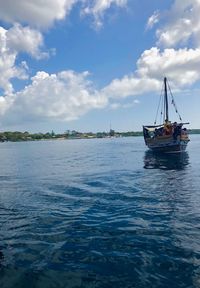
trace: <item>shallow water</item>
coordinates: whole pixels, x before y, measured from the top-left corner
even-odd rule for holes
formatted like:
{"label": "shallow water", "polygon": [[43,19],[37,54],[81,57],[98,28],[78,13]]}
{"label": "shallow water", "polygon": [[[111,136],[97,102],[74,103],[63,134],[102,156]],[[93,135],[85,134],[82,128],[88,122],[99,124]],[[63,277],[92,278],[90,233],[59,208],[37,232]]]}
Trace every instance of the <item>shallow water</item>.
{"label": "shallow water", "polygon": [[166,156],[155,155],[145,148],[142,137],[128,138],[55,141],[17,143],[0,143],[0,288],[53,287],[167,287],[200,287],[200,156],[199,151],[200,135],[191,135],[191,140],[186,153]]}

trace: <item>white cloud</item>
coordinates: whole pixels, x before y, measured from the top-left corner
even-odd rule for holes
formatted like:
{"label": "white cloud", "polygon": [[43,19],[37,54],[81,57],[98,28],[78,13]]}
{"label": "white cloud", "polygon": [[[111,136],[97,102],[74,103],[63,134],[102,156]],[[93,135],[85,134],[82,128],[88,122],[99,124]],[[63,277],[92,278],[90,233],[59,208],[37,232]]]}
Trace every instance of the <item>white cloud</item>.
{"label": "white cloud", "polygon": [[[156,47],[144,51],[137,62],[137,68],[135,72],[125,76],[120,79],[115,79],[108,85],[99,91],[94,88],[92,84],[88,79],[88,72],[81,73],[77,73],[73,71],[64,71],[57,74],[49,74],[45,72],[38,72],[32,79],[32,83],[19,92],[14,93],[10,79],[15,78],[24,79],[27,75],[27,63],[23,61],[16,67],[15,65],[17,57],[20,52],[25,52],[36,58],[40,58],[47,55],[40,50],[43,45],[43,38],[41,33],[29,27],[24,27],[19,24],[15,24],[8,31],[0,26],[0,87],[4,89],[6,96],[0,98],[0,112],[4,121],[11,119],[16,123],[20,121],[51,119],[68,121],[78,118],[92,109],[97,109],[110,105],[111,109],[116,109],[120,107],[127,108],[131,105],[137,104],[138,100],[127,103],[123,103],[123,99],[130,96],[136,96],[150,92],[160,92],[162,77],[167,76],[170,80],[171,84],[176,88],[184,87],[186,85],[192,85],[195,81],[200,80],[200,49],[166,49],[162,50]],[[47,4],[46,0],[29,1],[21,0],[17,2],[20,5],[25,4],[25,11],[23,15],[11,13],[11,1],[4,2],[0,0],[3,4],[0,13],[0,18],[12,22],[16,20],[27,22],[31,24],[38,20],[38,27],[47,27],[57,20],[63,19],[77,1],[82,2],[82,8],[87,15],[93,15],[97,26],[101,27],[104,14],[112,5],[123,7],[127,5],[127,0],[95,0],[91,3],[89,0],[60,1],[48,1],[48,10],[53,8],[55,3],[59,4],[51,14],[45,16],[44,8]],[[157,33],[159,44],[169,46],[178,44],[180,42],[185,42],[192,37],[196,38],[200,30],[200,20],[197,18],[200,5],[200,0],[176,0],[170,11],[170,21],[161,29]],[[149,18],[147,27],[152,28],[158,21],[160,13],[156,12]],[[22,17],[26,12],[29,16],[29,9],[34,7],[32,17],[28,20]],[[8,11],[3,17],[2,10]],[[12,3],[17,10],[16,3]],[[36,6],[42,8],[36,10]],[[43,16],[45,19],[38,19]]]}
{"label": "white cloud", "polygon": [[[97,29],[101,28],[103,24],[103,20],[104,14],[106,10],[110,9],[111,6],[114,5],[121,8],[126,6],[127,2],[127,0],[102,0],[88,1],[84,1],[84,0],[82,1],[87,3],[86,4],[83,9],[82,13],[85,15],[93,15],[93,16],[95,20],[95,25]],[[90,3],[92,2],[92,4]]]}
{"label": "white cloud", "polygon": [[69,121],[79,117],[92,109],[104,108],[107,103],[106,98],[93,88],[92,85],[88,79],[88,72],[76,73],[73,71],[64,71],[57,74],[49,74],[45,72],[38,72],[32,79],[32,83],[23,90],[12,96],[0,97],[0,109],[1,113],[5,119],[11,119],[15,122],[33,120],[38,121],[50,118],[57,120]]}
{"label": "white cloud", "polygon": [[170,79],[171,85],[178,88],[188,85],[192,85],[195,81],[200,80],[200,72],[199,68],[200,64],[200,49],[181,49],[177,50],[171,49],[165,49],[162,53],[158,48],[154,47],[149,50],[144,51],[137,63],[137,71],[133,74],[127,75],[120,79],[115,79],[106,87],[101,91],[109,98],[125,98],[131,96],[138,95],[146,93],[153,91],[160,91],[162,78],[166,76]]}
{"label": "white cloud", "polygon": [[42,53],[40,49],[43,45],[43,38],[42,34],[38,31],[30,28],[31,27],[23,27],[19,24],[15,23],[13,27],[8,30],[6,34],[7,39],[6,40],[10,51],[13,51],[18,53],[21,52],[25,52],[29,54],[38,59],[48,56],[48,54],[43,52]]}
{"label": "white cloud", "polygon": [[34,30],[27,27],[23,27],[17,23],[13,27],[7,30],[0,26],[0,82],[0,86],[5,92],[5,94],[9,94],[13,92],[13,87],[10,81],[12,78],[25,79],[28,77],[27,73],[28,67],[27,62],[23,61],[16,67],[16,61],[17,57],[20,52],[25,52],[30,54],[34,57],[39,58],[46,56],[47,54],[40,51],[40,47],[43,43],[43,38],[40,32]]}
{"label": "white cloud", "polygon": [[34,27],[45,29],[53,25],[55,21],[59,21],[64,19],[68,15],[76,3],[81,3],[83,8],[82,13],[86,15],[90,14],[94,16],[95,20],[95,24],[101,26],[104,13],[113,5],[120,7],[124,7],[128,0],[96,0],[92,1],[88,0],[28,0],[20,0],[16,1],[10,0],[0,0],[0,19],[9,23],[13,23],[18,22],[23,24],[27,24]]}
{"label": "white cloud", "polygon": [[23,90],[11,96],[0,97],[0,106],[1,118],[5,121],[11,120],[15,123],[31,120],[36,121],[41,121],[46,119],[50,119],[68,121],[78,118],[92,109],[96,109],[103,108],[109,105],[111,109],[126,108],[138,103],[138,100],[123,103],[123,99],[132,96],[137,96],[144,93],[153,92],[161,92],[161,81],[164,76],[168,77],[172,87],[177,88],[184,87],[184,85],[192,85],[196,80],[200,79],[200,73],[199,69],[200,61],[200,49],[181,49],[177,50],[171,49],[166,49],[162,52],[157,48],[152,48],[143,53],[137,63],[137,69],[134,74],[127,75],[120,79],[115,79],[107,86],[100,90],[96,90],[88,79],[89,72],[78,73],[71,71],[64,71],[57,74],[49,74],[45,72],[38,72],[32,79],[32,83]]}
{"label": "white cloud", "polygon": [[0,51],[0,88],[1,88],[5,91],[5,95],[13,92],[13,88],[11,82],[9,81],[13,78],[17,78],[22,79],[26,78],[26,70],[23,66],[19,67],[15,66],[16,56],[17,58],[17,52],[13,50],[12,52],[7,42],[7,32],[4,28],[0,27],[0,44],[1,42]]}
{"label": "white cloud", "polygon": [[120,108],[126,109],[131,108],[140,103],[139,100],[136,99],[130,102],[125,103],[117,102],[112,103],[109,105],[110,109],[115,110],[119,109]]}
{"label": "white cloud", "polygon": [[159,11],[155,11],[152,16],[150,16],[147,23],[146,28],[149,29],[153,28],[154,25],[159,22],[160,15]]}
{"label": "white cloud", "polygon": [[[72,71],[66,71],[56,74],[49,74],[45,72],[38,72],[32,79],[32,83],[19,92],[15,93],[11,80],[14,78],[23,79],[28,79],[28,65],[24,60],[16,65],[19,54],[22,52],[26,53],[37,59],[48,56],[48,53],[42,52],[43,42],[43,37],[40,31],[29,27],[33,26],[41,29],[45,29],[51,26],[55,21],[64,19],[69,13],[73,6],[78,2],[82,4],[82,8],[95,18],[95,22],[102,22],[105,11],[113,5],[120,7],[125,7],[127,0],[96,0],[92,2],[87,0],[30,0],[6,1],[0,0],[0,19],[13,25],[10,29],[7,30],[0,26],[0,88],[4,90],[4,96],[0,97],[0,112],[4,119],[14,119],[19,122],[22,117],[36,119],[54,118],[58,120],[71,120],[77,118],[91,109],[103,107],[107,104],[107,97],[100,91],[96,91],[88,80],[88,73],[76,73]],[[31,26],[22,26],[26,24]]]}
{"label": "white cloud", "polygon": [[200,78],[200,72],[199,68],[200,62],[200,49],[181,49],[177,50],[173,49],[165,49],[162,53],[158,48],[154,47],[149,50],[146,50],[141,56],[137,63],[138,67],[137,74],[142,78],[147,77],[153,79],[160,79],[160,77],[166,76],[170,78],[173,83],[180,86],[187,85],[191,85]]}
{"label": "white cloud", "polygon": [[65,18],[65,17],[70,11],[73,6],[78,0],[19,0],[15,1],[11,0],[0,0],[0,19],[9,23],[13,23],[18,22],[28,24],[35,27],[46,28],[50,26],[57,20],[61,20]]}
{"label": "white cloud", "polygon": [[193,39],[199,47],[200,42],[199,38],[200,28],[200,20],[199,16],[200,10],[200,0],[176,0],[166,15],[167,22],[165,26],[161,29],[157,30],[158,44],[167,47],[172,47],[178,44],[186,44],[189,40]]}
{"label": "white cloud", "polygon": [[101,92],[109,98],[125,98],[131,96],[139,95],[150,91],[155,91],[160,87],[160,83],[157,79],[143,78],[136,77],[138,76],[133,74],[131,75],[127,75],[125,76],[121,79],[115,79],[107,86]]}

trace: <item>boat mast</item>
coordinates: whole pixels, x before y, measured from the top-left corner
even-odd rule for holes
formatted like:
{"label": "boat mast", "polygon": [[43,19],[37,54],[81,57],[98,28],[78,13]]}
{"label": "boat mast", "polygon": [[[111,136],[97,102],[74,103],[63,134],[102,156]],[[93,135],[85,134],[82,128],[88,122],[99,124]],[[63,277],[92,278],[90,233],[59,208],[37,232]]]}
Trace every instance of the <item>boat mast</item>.
{"label": "boat mast", "polygon": [[168,114],[168,102],[167,87],[167,79],[168,78],[164,77],[164,100],[165,114],[165,119],[164,119],[167,123],[169,119]]}

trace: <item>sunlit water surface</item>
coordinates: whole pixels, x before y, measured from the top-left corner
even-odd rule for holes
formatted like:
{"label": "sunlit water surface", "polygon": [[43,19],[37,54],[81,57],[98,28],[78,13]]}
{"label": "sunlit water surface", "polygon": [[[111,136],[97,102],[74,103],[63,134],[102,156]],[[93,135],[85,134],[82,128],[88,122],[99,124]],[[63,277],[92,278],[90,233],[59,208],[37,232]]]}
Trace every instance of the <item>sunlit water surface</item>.
{"label": "sunlit water surface", "polygon": [[200,287],[200,139],[200,135],[191,135],[191,140],[186,153],[175,155],[155,155],[148,151],[144,145],[142,137],[128,138],[52,141],[17,143],[0,143],[0,288],[13,288],[91,287],[112,287],[116,288],[137,287]]}

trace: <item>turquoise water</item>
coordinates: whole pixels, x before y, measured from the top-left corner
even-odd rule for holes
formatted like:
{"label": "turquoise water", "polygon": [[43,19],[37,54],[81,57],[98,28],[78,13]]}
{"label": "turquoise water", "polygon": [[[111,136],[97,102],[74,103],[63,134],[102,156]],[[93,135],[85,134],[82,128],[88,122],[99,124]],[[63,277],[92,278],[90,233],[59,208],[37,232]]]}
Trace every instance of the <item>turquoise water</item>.
{"label": "turquoise water", "polygon": [[53,141],[18,143],[0,143],[0,288],[28,288],[74,287],[116,287],[200,287],[200,156],[199,152],[200,142],[200,135],[192,135],[186,154],[158,156],[148,152],[141,137],[129,138]]}

